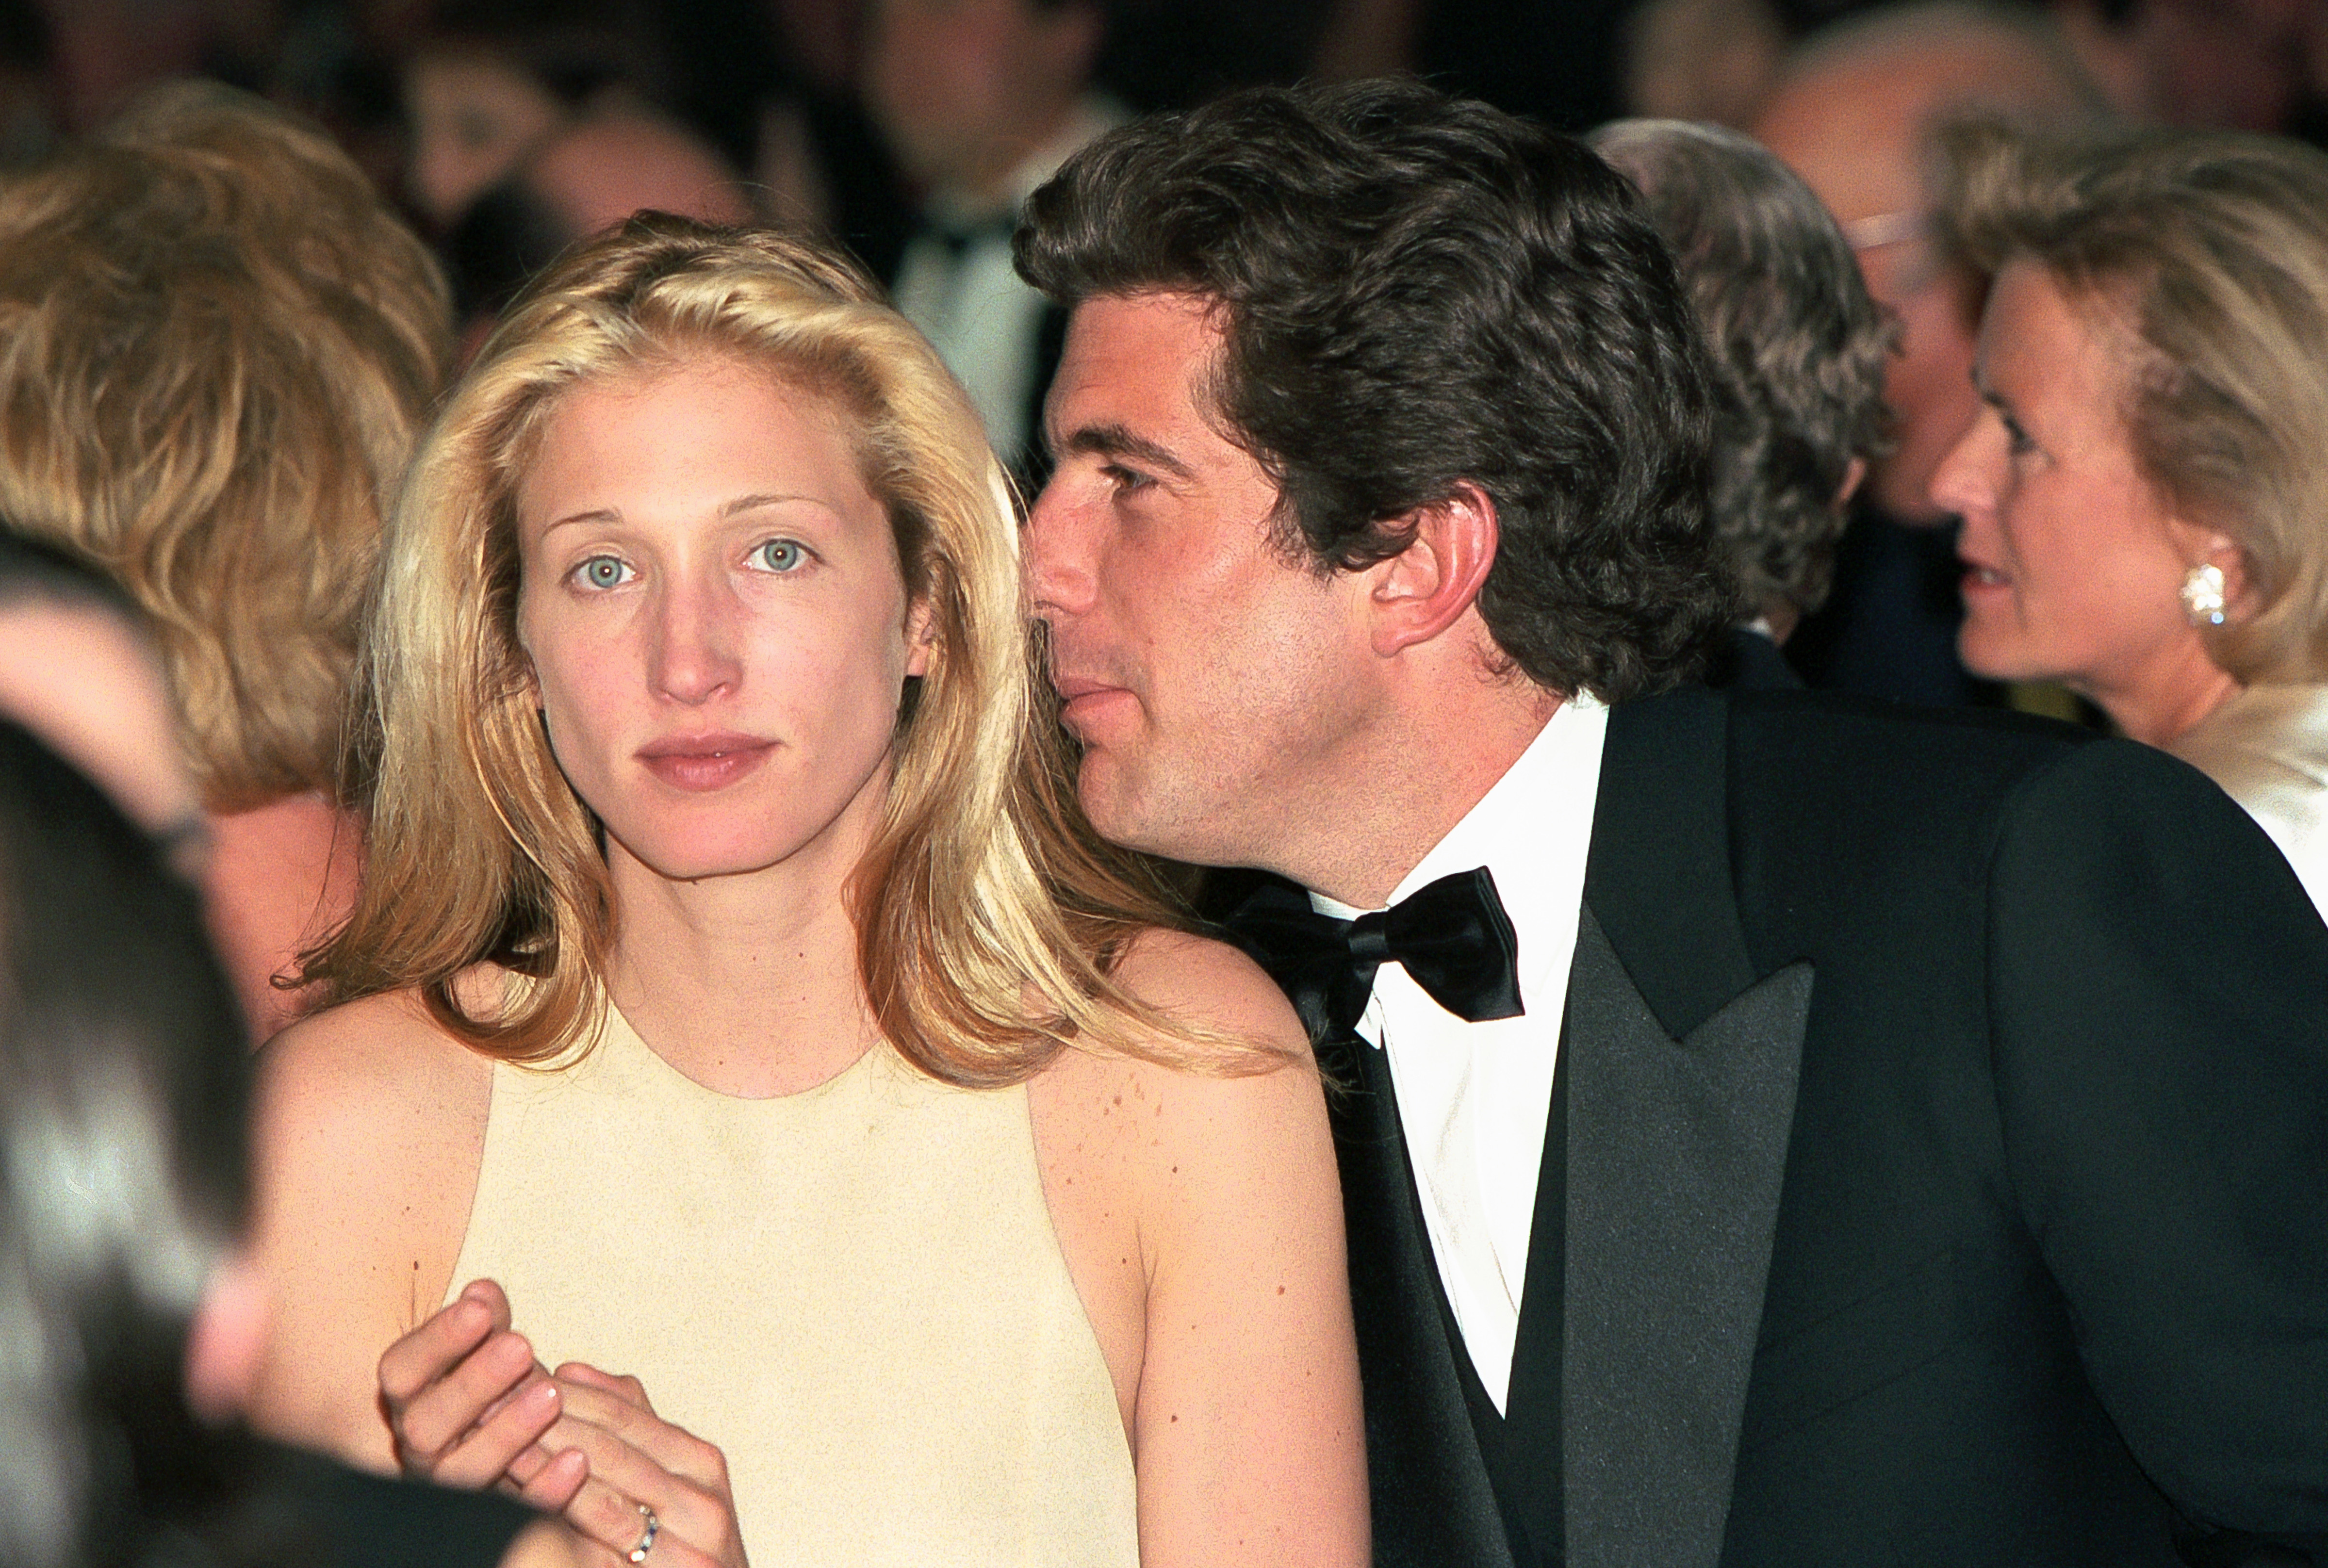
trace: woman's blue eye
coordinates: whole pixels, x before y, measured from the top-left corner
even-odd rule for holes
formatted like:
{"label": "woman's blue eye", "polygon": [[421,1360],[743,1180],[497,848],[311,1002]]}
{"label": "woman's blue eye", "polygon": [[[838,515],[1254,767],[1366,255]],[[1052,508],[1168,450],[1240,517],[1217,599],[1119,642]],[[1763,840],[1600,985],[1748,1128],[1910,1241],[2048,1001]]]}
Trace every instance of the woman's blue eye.
{"label": "woman's blue eye", "polygon": [[617,587],[626,580],[628,569],[619,559],[612,556],[596,556],[584,560],[577,568],[578,577],[587,587],[603,589]]}
{"label": "woman's blue eye", "polygon": [[785,539],[770,540],[758,547],[754,553],[756,563],[766,569],[780,573],[794,571],[806,559],[803,547],[796,541]]}

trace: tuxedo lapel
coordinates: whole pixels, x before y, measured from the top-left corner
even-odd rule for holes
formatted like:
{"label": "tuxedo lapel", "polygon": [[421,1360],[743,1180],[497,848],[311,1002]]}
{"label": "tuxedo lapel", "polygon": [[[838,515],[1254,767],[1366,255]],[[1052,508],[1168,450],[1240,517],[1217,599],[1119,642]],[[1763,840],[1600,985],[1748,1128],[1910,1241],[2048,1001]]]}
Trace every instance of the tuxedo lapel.
{"label": "tuxedo lapel", "polygon": [[1338,1085],[1328,1096],[1345,1201],[1353,1307],[1366,1389],[1366,1437],[1374,1498],[1374,1562],[1382,1568],[1513,1568],[1513,1558],[1464,1391],[1387,1072],[1378,1052],[1352,1036],[1319,1045],[1320,1066]]}
{"label": "tuxedo lapel", "polygon": [[1610,713],[1583,895],[1634,984],[1669,1037],[1681,1038],[1757,980],[1737,907],[1729,852],[1726,701],[1701,689],[1687,690],[1615,706]]}
{"label": "tuxedo lapel", "polygon": [[1636,991],[1589,908],[1582,923],[1570,994],[1564,1319],[1562,1381],[1564,1529],[1569,1568],[1712,1568],[1719,1560],[1781,1187],[1812,977],[1808,963],[1796,963],[1748,989],[1677,1044]]}
{"label": "tuxedo lapel", "polygon": [[[1688,691],[1618,707],[1610,716],[1564,1035],[1566,1153],[1558,1396],[1567,1568],[1712,1568],[1719,1560],[1788,1146],[1813,975],[1806,963],[1757,978],[1732,888],[1726,814],[1726,706],[1710,694]],[[1514,1389],[1514,1424],[1542,1419],[1521,1410]],[[1522,1338],[1535,1332],[1524,1300]]]}

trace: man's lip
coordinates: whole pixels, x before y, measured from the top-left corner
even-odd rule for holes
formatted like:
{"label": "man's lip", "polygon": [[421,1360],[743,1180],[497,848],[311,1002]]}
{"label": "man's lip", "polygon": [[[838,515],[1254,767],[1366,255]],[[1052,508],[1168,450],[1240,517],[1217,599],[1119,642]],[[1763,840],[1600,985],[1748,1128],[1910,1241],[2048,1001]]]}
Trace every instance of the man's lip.
{"label": "man's lip", "polygon": [[1058,675],[1054,677],[1054,684],[1063,699],[1071,702],[1079,698],[1125,690],[1119,685],[1080,676]]}
{"label": "man's lip", "polygon": [[2010,577],[1999,568],[1968,558],[1960,558],[1963,579],[1967,587],[1998,587],[2009,586]]}

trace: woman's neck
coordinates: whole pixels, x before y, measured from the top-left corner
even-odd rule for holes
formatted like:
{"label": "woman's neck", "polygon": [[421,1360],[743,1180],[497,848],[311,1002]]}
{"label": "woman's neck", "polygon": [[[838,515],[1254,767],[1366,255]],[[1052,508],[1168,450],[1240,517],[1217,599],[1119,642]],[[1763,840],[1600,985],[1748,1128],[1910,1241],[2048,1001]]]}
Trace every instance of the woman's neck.
{"label": "woman's neck", "polygon": [[2125,736],[2154,746],[2164,748],[2242,690],[2240,684],[2208,656],[2205,646],[2195,633],[2164,648],[2135,678],[2109,687],[2093,686],[2083,692],[2099,705]]}
{"label": "woman's neck", "polygon": [[857,959],[855,926],[844,902],[845,885],[868,835],[860,831],[809,847],[780,864],[751,872],[681,882],[662,876],[610,845],[610,865],[620,918],[606,975],[610,998],[649,1046],[678,1070],[708,1087],[739,1097],[763,1098],[810,1088],[844,1069],[874,1043],[879,1034],[863,996]]}

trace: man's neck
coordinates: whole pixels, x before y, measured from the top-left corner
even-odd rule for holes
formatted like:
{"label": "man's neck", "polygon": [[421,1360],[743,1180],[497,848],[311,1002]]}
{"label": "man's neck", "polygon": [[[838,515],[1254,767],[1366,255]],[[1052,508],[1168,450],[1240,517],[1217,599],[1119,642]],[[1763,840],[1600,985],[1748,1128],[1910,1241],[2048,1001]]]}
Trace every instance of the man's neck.
{"label": "man's neck", "polygon": [[1516,674],[1497,680],[1480,679],[1467,691],[1442,693],[1443,701],[1405,704],[1400,720],[1375,730],[1363,757],[1347,759],[1336,810],[1319,813],[1320,831],[1289,845],[1273,869],[1331,899],[1362,909],[1381,908],[1405,877],[1502,779],[1562,706],[1562,699]]}

